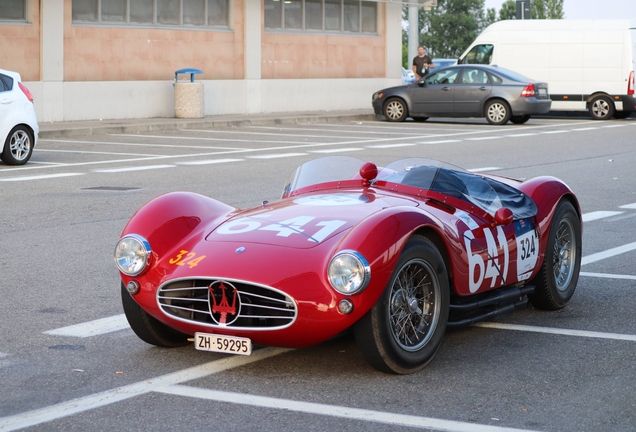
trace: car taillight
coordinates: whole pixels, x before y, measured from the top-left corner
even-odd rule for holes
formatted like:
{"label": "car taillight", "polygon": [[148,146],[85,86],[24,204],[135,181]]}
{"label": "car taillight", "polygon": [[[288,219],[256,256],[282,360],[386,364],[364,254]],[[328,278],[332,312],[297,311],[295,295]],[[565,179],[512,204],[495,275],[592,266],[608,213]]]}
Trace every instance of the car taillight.
{"label": "car taillight", "polygon": [[18,84],[23,93],[24,93],[30,102],[33,103],[33,97],[28,88],[21,83],[19,82]]}
{"label": "car taillight", "polygon": [[529,84],[522,90],[521,95],[521,97],[534,97],[535,95],[535,89],[534,84]]}
{"label": "car taillight", "polygon": [[628,84],[627,93],[629,95],[634,95],[635,80],[634,75],[634,71],[631,71],[630,76],[628,80]]}

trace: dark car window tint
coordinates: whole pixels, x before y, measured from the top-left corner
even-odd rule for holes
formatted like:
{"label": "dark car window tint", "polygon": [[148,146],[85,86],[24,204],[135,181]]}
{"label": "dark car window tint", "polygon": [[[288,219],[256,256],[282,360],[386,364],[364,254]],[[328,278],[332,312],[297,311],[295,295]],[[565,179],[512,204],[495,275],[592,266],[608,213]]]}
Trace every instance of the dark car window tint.
{"label": "dark car window tint", "polygon": [[452,84],[456,83],[457,77],[459,73],[460,69],[458,68],[450,68],[452,69],[443,70],[434,74],[428,76],[425,80],[425,84]]}
{"label": "dark car window tint", "polygon": [[467,54],[462,63],[469,64],[490,64],[494,48],[493,44],[486,44],[482,45],[478,45],[472,48]]}
{"label": "dark car window tint", "polygon": [[0,92],[3,92],[12,90],[13,86],[13,78],[3,74],[0,74]]}
{"label": "dark car window tint", "polygon": [[485,84],[489,83],[489,79],[487,73],[481,69],[473,68],[464,68],[462,76],[460,82],[462,84]]}

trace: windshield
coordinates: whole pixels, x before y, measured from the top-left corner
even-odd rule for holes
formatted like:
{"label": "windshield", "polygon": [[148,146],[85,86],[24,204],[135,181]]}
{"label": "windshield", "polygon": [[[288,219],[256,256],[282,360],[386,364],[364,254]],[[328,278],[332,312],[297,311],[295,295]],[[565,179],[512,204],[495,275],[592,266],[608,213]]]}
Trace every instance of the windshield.
{"label": "windshield", "polygon": [[[488,177],[473,173],[448,163],[422,158],[409,158],[396,161],[383,168],[378,168],[378,174],[372,185],[380,190],[388,182],[411,186],[418,189],[431,191],[462,200],[478,207],[493,216],[499,208],[506,207],[512,211],[515,219],[520,219],[535,216],[537,209],[533,200],[518,189]],[[360,179],[359,170],[365,162],[357,158],[342,156],[330,156],[312,160],[298,167],[286,183],[283,193],[283,198],[296,190],[315,184],[356,179]]]}

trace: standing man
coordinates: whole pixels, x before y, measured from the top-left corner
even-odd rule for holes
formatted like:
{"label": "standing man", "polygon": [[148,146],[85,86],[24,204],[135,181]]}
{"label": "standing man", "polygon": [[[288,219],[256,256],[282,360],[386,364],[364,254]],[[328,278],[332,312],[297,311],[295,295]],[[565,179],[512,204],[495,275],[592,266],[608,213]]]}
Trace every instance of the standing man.
{"label": "standing man", "polygon": [[425,51],[424,47],[420,46],[418,48],[418,55],[413,60],[412,66],[412,70],[414,73],[417,81],[429,73],[429,68],[433,68],[435,67],[430,57],[425,55]]}

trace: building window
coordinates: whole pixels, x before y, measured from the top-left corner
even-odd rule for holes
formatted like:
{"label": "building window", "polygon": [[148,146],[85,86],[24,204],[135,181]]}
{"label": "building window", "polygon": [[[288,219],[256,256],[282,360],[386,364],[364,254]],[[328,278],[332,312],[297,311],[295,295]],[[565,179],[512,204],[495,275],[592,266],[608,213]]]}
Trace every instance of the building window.
{"label": "building window", "polygon": [[27,22],[27,0],[2,0],[0,3],[0,21],[18,21]]}
{"label": "building window", "polygon": [[348,0],[264,0],[264,14],[265,28],[270,29],[300,30],[315,31],[358,33],[377,33],[377,3],[372,1]]}
{"label": "building window", "polygon": [[74,23],[126,24],[135,25],[201,27],[219,26],[224,28],[229,26],[229,0],[72,0],[72,17]]}

